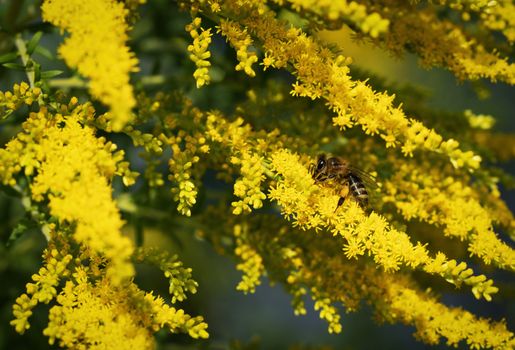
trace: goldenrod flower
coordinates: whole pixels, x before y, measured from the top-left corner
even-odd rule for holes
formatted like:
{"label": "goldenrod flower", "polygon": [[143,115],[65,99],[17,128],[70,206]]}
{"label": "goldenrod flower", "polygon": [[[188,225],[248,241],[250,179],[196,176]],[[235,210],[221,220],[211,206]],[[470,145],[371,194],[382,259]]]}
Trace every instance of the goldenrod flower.
{"label": "goldenrod flower", "polygon": [[[102,138],[97,138],[92,128],[84,125],[84,121],[93,117],[92,110],[87,106],[70,105],[71,110],[63,109],[66,114],[52,114],[45,107],[36,113],[32,113],[23,125],[24,131],[6,145],[6,167],[17,172],[23,168],[26,175],[33,176],[31,191],[32,198],[39,202],[48,198],[50,211],[63,224],[76,224],[73,236],[77,242],[85,245],[95,252],[109,258],[109,275],[116,284],[132,276],[135,271],[129,261],[133,248],[129,239],[121,234],[122,221],[115,203],[112,198],[112,191],[108,181],[119,171],[118,164],[123,158],[123,153],[115,153],[116,146]],[[12,181],[12,174],[5,174],[3,181]],[[16,162],[19,167],[9,166],[9,162]]]}
{"label": "goldenrod flower", "polygon": [[94,97],[110,107],[113,131],[120,131],[126,123],[132,120],[132,109],[135,105],[135,99],[133,95],[133,89],[129,81],[131,72],[137,71],[138,61],[126,45],[129,29],[125,21],[127,12],[122,2],[111,0],[93,0],[89,1],[75,0],[45,0],[41,7],[43,19],[70,33],[59,49],[59,53],[71,68],[76,68],[81,74],[90,79],[89,89]]}
{"label": "goldenrod flower", "polygon": [[[193,40],[192,44],[188,46],[188,51],[192,54],[188,57],[196,64],[197,68],[193,74],[196,81],[197,89],[210,83],[210,79],[208,67],[212,64],[207,60],[210,58],[211,54],[208,48],[211,41],[211,35],[210,29],[204,30],[200,28],[201,22],[200,16],[193,19],[192,23],[188,24],[185,29],[189,33]],[[201,31],[199,34],[198,30],[199,28]]]}
{"label": "goldenrod flower", "polygon": [[230,45],[237,50],[237,58],[239,62],[235,69],[238,71],[242,70],[251,77],[255,77],[255,73],[252,67],[253,63],[257,62],[258,58],[255,52],[249,51],[249,47],[252,43],[252,39],[245,29],[243,29],[235,23],[230,21],[222,20],[218,29],[218,32],[225,36]]}
{"label": "goldenrod flower", "polygon": [[[139,93],[136,101],[129,79],[138,62],[128,47],[129,26],[138,21],[137,7],[146,0],[43,0],[42,16],[68,35],[57,51],[66,64],[89,80],[89,90],[71,98],[54,87],[84,87],[80,79],[51,79],[38,61],[37,35],[26,44],[20,34],[13,39],[18,50],[1,56],[0,61],[7,68],[22,68],[12,60],[19,58],[35,84],[17,83],[11,91],[0,92],[0,119],[5,119],[5,144],[0,150],[0,182],[19,198],[26,215],[13,232],[12,239],[24,229],[25,219],[38,226],[48,243],[43,256],[43,264],[14,303],[12,325],[19,334],[30,328],[30,317],[39,303],[49,304],[49,323],[43,331],[53,345],[71,349],[154,349],[154,334],[163,328],[201,340],[209,337],[203,316],[191,316],[177,305],[200,288],[192,273],[173,253],[146,247],[146,224],[176,223],[235,259],[235,268],[243,274],[235,289],[252,294],[266,276],[269,283],[279,283],[291,295],[294,314],[307,314],[306,299],[327,324],[329,333],[342,332],[341,306],[348,313],[367,303],[380,321],[405,323],[415,328],[415,336],[426,343],[477,348],[510,349],[515,346],[515,337],[503,321],[497,322],[439,302],[437,293],[459,287],[479,300],[502,300],[510,286],[499,288],[489,276],[494,268],[515,272],[515,250],[496,233],[504,230],[514,239],[515,218],[501,197],[501,185],[511,185],[513,178],[490,163],[515,158],[514,135],[493,132],[494,116],[469,112],[437,115],[425,106],[419,90],[411,87],[403,89],[362,76],[346,50],[324,42],[314,32],[347,25],[356,36],[397,55],[409,50],[419,56],[422,66],[447,68],[457,79],[515,82],[515,65],[509,60],[515,35],[514,4],[509,0],[445,0],[411,3],[398,1],[226,0],[180,0],[178,6],[192,22],[175,34],[174,24],[165,28],[176,36],[161,40],[162,34],[136,25],[137,32],[159,36],[159,40],[135,41],[135,48],[143,50],[153,76],[135,77]],[[371,207],[360,206],[345,174],[323,181],[313,180],[314,158],[323,150],[373,174],[377,183],[352,166],[347,170],[360,176],[370,197]],[[143,291],[136,285],[135,265],[142,263],[158,268],[168,284],[169,297]],[[225,76],[224,83],[201,90],[169,89],[180,85],[185,54],[195,63],[194,77],[197,89]],[[234,63],[222,58],[221,37],[236,51]],[[97,116],[88,96],[109,107]],[[260,54],[264,73],[254,70]],[[201,110],[199,106],[218,106],[223,110]],[[144,175],[137,183],[133,165]],[[169,59],[178,47],[184,55]],[[227,184],[212,184],[211,175]],[[210,71],[212,54],[218,68]],[[136,244],[125,234],[134,231]],[[476,87],[484,97],[486,87]],[[189,34],[190,46],[181,37]],[[164,61],[155,52],[166,52]]]}

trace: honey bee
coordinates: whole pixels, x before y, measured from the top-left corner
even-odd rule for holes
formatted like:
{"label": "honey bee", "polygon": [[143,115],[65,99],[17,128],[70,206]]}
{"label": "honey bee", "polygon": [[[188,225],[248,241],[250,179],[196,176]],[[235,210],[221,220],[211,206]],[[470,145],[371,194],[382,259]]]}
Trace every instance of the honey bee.
{"label": "honey bee", "polygon": [[322,153],[318,158],[317,163],[310,166],[310,171],[316,183],[326,183],[332,181],[340,186],[339,191],[340,198],[335,211],[343,204],[349,192],[363,209],[368,208],[369,194],[365,186],[365,182],[372,186],[376,186],[375,178],[371,175],[361,170],[350,165],[350,163],[341,157],[328,157]]}

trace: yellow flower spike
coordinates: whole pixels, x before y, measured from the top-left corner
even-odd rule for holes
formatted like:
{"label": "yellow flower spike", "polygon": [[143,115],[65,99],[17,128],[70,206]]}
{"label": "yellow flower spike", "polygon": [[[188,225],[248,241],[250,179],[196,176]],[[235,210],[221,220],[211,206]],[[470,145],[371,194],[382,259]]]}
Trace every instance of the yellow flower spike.
{"label": "yellow flower spike", "polygon": [[32,309],[39,303],[43,303],[47,304],[55,298],[58,294],[56,289],[61,279],[69,275],[68,267],[73,257],[69,254],[61,254],[55,248],[50,251],[45,251],[44,255],[46,261],[45,266],[41,267],[38,273],[33,275],[32,280],[36,283],[27,283],[26,288],[26,293],[17,298],[16,302],[13,306],[13,313],[14,319],[9,323],[15,327],[18,333],[23,334],[30,326],[28,319],[32,314]]}
{"label": "yellow flower spike", "polygon": [[418,329],[415,335],[429,344],[437,344],[442,336],[447,338],[447,345],[457,346],[460,341],[464,340],[473,348],[482,348],[509,349],[515,345],[515,340],[512,333],[507,330],[505,322],[491,323],[485,318],[477,318],[470,313],[459,308],[448,308],[436,301],[433,297],[419,293],[407,287],[398,281],[385,283],[387,296],[389,300],[386,312],[395,320],[399,320],[405,323],[415,325]]}
{"label": "yellow flower spike", "polygon": [[49,337],[49,344],[57,343],[62,347],[72,348],[79,345],[94,349],[106,348],[127,349],[153,349],[155,346],[152,334],[162,328],[167,328],[174,333],[180,332],[187,333],[193,338],[208,337],[206,330],[207,326],[201,317],[191,317],[182,310],[178,310],[169,306],[159,297],[155,297],[150,293],[144,293],[131,283],[123,287],[113,286],[108,279],[102,279],[95,283],[89,279],[85,268],[79,267],[74,274],[75,280],[67,282],[58,298],[58,304],[50,309],[49,322],[48,327],[44,330],[44,334]]}
{"label": "yellow flower spike", "polygon": [[39,202],[48,197],[50,212],[63,224],[77,224],[73,236],[78,243],[87,245],[93,251],[108,257],[107,269],[115,284],[120,283],[134,274],[133,267],[129,260],[133,248],[129,239],[121,235],[122,220],[113,200],[108,182],[117,172],[118,162],[112,155],[112,145],[106,144],[105,140],[96,138],[92,128],[80,124],[83,117],[88,117],[91,110],[77,106],[71,116],[52,115],[44,107],[37,113],[31,113],[24,125],[24,131],[6,145],[6,149],[14,153],[18,160],[12,159],[24,168],[26,173],[35,174],[31,190],[32,199]]}
{"label": "yellow flower spike", "polygon": [[340,316],[337,311],[335,307],[331,303],[331,299],[326,297],[321,293],[314,287],[311,291],[312,295],[312,299],[315,301],[314,308],[316,311],[320,310],[319,312],[320,318],[325,319],[328,323],[328,332],[332,334],[333,333],[341,333],[342,327],[340,321]]}
{"label": "yellow flower spike", "polygon": [[23,81],[20,85],[16,84],[13,85],[13,92],[9,91],[3,92],[0,91],[0,116],[4,117],[7,116],[14,111],[20,108],[24,104],[29,106],[33,104],[40,96],[42,92],[39,87],[30,88],[28,84]]}
{"label": "yellow flower spike", "polygon": [[[201,18],[196,16],[191,23],[186,26],[186,31],[188,31],[193,39],[193,43],[187,47],[190,54],[189,58],[196,64],[197,68],[193,74],[196,81],[197,88],[199,88],[210,83],[210,79],[208,67],[212,64],[206,59],[210,58],[211,54],[208,50],[208,47],[211,42],[211,37],[212,35],[210,29],[204,30],[200,28],[201,22]],[[201,30],[200,35],[197,29]]]}
{"label": "yellow flower spike", "polygon": [[135,253],[135,258],[137,262],[145,262],[156,266],[164,273],[165,277],[170,280],[169,291],[172,296],[172,303],[174,304],[178,301],[182,301],[186,299],[186,293],[190,293],[195,294],[197,291],[198,283],[192,279],[192,269],[183,267],[183,263],[179,261],[177,255],[171,256],[166,252],[153,249],[138,248]]}
{"label": "yellow flower spike", "polygon": [[[489,50],[480,38],[474,36],[463,27],[451,20],[439,18],[433,6],[414,7],[408,10],[404,3],[389,3],[389,5],[376,8],[382,17],[390,21],[389,29],[385,39],[387,48],[397,54],[404,52],[406,43],[417,43],[409,47],[420,57],[422,66],[428,67],[437,66],[442,66],[448,69],[460,80],[468,79],[475,80],[486,78],[493,82],[502,81],[512,85],[515,83],[515,65],[509,61],[509,57],[504,57],[495,50]],[[486,8],[479,16],[478,26],[490,35],[494,35],[493,31],[501,30],[510,43],[515,39],[513,15],[515,11],[515,5],[510,1],[494,2],[496,6]],[[496,28],[494,24],[498,18],[502,23],[511,23],[505,28]],[[434,50],[434,41],[437,37],[439,43],[438,50]]]}
{"label": "yellow flower spike", "polygon": [[295,224],[305,229],[314,228],[325,228],[330,232],[345,239],[344,252],[350,259],[366,252],[372,256],[376,264],[380,266],[387,272],[397,271],[402,265],[407,265],[413,268],[418,268],[428,273],[439,275],[449,282],[458,286],[462,283],[472,286],[474,294],[479,295],[493,283],[483,275],[471,276],[468,271],[465,276],[459,276],[465,265],[461,264],[458,270],[454,270],[457,266],[456,261],[447,259],[443,253],[436,254],[435,258],[431,258],[426,248],[419,243],[412,244],[409,237],[406,233],[391,227],[384,218],[373,212],[367,216],[354,200],[343,206],[341,213],[335,212],[338,195],[331,195],[331,189],[323,189],[325,193],[321,196],[315,194],[316,189],[308,171],[299,161],[299,157],[286,150],[279,150],[272,155],[271,163],[273,170],[282,177],[270,191],[269,198],[276,201],[281,207],[283,215],[287,218],[293,217]]}
{"label": "yellow flower spike", "polygon": [[174,182],[174,187],[172,187],[172,192],[174,199],[178,204],[177,210],[183,215],[187,216],[191,216],[191,209],[196,202],[197,190],[197,186],[194,181],[190,180],[194,164],[198,163],[200,159],[196,154],[200,152],[204,153],[199,141],[204,136],[200,133],[196,133],[195,137],[187,137],[184,141],[184,147],[180,146],[183,141],[181,137],[170,137],[165,142],[172,148],[173,156],[168,162],[170,172],[169,179]]}
{"label": "yellow flower spike", "polygon": [[230,204],[236,208],[232,211],[236,215],[242,214],[244,212],[250,212],[252,208],[257,209],[262,207],[262,200],[266,199],[266,195],[261,190],[261,183],[265,180],[264,170],[262,167],[262,163],[263,159],[261,157],[244,153],[241,159],[238,159],[238,163],[241,163],[241,176],[234,184],[234,195],[243,199],[234,202]]}
{"label": "yellow flower spike", "polygon": [[237,285],[236,289],[242,291],[246,294],[255,292],[255,288],[261,284],[260,280],[265,270],[262,257],[248,244],[249,238],[250,240],[248,229],[247,225],[235,225],[233,231],[235,239],[235,253],[241,261],[236,267],[239,270],[243,272],[242,280]]}
{"label": "yellow flower spike", "polygon": [[131,72],[137,71],[138,61],[129,50],[126,44],[128,37],[127,33],[129,29],[125,19],[127,12],[122,3],[112,0],[94,0],[85,2],[80,0],[45,0],[41,7],[43,19],[70,33],[70,35],[59,48],[59,53],[71,68],[77,68],[79,73],[90,79],[89,90],[94,97],[110,107],[109,117],[112,118],[112,129],[119,132],[133,117],[131,111],[136,102],[133,93],[133,89],[129,81]]}
{"label": "yellow flower spike", "polygon": [[[328,108],[336,112],[338,116],[332,120],[336,127],[344,128],[349,126],[349,118],[352,123],[361,125],[366,132],[373,133],[379,133],[383,138],[387,138],[388,145],[395,145],[392,135],[401,145],[405,154],[410,155],[414,149],[422,148],[431,151],[447,155],[456,167],[464,167],[472,171],[478,168],[481,160],[478,156],[457,150],[452,142],[437,144],[433,142],[440,137],[417,121],[408,118],[400,107],[394,107],[393,102],[394,96],[374,91],[364,82],[351,80],[348,67],[343,64],[340,56],[332,54],[326,55],[320,55],[324,48],[313,39],[308,37],[298,28],[285,28],[270,12],[260,16],[252,13],[241,21],[252,35],[265,42],[267,55],[277,62],[289,62],[293,67],[293,73],[297,78],[291,94],[295,96],[309,97],[313,99],[322,98],[327,102]],[[279,63],[276,67],[282,67]]]}
{"label": "yellow flower spike", "polygon": [[[468,248],[470,253],[479,257],[487,264],[493,263],[502,268],[510,270],[515,270],[515,251],[497,237],[493,229],[493,224],[488,210],[481,205],[472,188],[465,184],[443,174],[440,169],[436,169],[431,165],[418,165],[402,162],[393,177],[385,183],[384,189],[387,195],[383,200],[396,206],[399,212],[408,220],[417,218],[432,224],[442,225],[445,236],[455,237],[468,242]],[[449,141],[449,147],[456,147],[456,141]],[[410,184],[402,187],[394,185],[399,183]]]}
{"label": "yellow flower spike", "polygon": [[[336,22],[335,26],[339,23],[349,23],[365,34],[370,34],[373,38],[388,32],[389,21],[382,18],[377,12],[370,13],[366,6],[353,1],[349,1],[345,0],[336,2],[329,0],[286,0],[290,5],[294,11],[302,14],[306,12],[312,13],[320,17],[328,22]],[[283,0],[272,0],[274,2],[282,5]]]}
{"label": "yellow flower spike", "polygon": [[237,52],[237,58],[239,62],[235,69],[238,71],[243,70],[248,76],[253,77],[256,75],[251,65],[259,60],[255,52],[249,51],[248,49],[252,44],[252,40],[246,29],[240,27],[236,22],[221,19],[217,32],[224,36],[229,43]]}

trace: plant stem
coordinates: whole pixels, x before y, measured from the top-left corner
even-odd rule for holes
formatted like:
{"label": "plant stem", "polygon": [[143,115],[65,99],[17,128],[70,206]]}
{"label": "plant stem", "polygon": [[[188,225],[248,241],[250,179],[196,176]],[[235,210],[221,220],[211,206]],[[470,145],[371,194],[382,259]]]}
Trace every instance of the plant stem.
{"label": "plant stem", "polygon": [[70,78],[52,79],[48,81],[49,86],[55,88],[62,88],[66,89],[75,88],[87,88],[87,82],[78,77],[72,77]]}
{"label": "plant stem", "polygon": [[[70,78],[52,79],[48,81],[49,86],[55,88],[72,89],[70,88],[85,89],[88,87],[88,82],[80,78],[75,76]],[[165,76],[161,75],[154,75],[150,76],[143,76],[140,81],[134,85],[140,84],[143,86],[148,86],[159,85],[164,84],[167,80]]]}

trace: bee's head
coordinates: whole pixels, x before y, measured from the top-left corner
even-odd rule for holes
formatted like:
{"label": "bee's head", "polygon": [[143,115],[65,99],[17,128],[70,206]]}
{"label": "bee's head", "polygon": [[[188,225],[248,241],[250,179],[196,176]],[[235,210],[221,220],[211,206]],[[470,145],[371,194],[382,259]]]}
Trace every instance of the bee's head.
{"label": "bee's head", "polygon": [[317,181],[321,180],[323,178],[327,168],[327,160],[325,154],[321,154],[318,158],[316,164],[312,164],[311,167],[311,173],[314,180]]}
{"label": "bee's head", "polygon": [[320,172],[324,170],[327,165],[327,162],[325,154],[321,154],[318,158],[316,168],[316,172]]}

